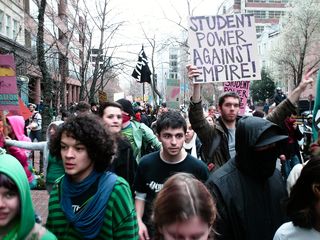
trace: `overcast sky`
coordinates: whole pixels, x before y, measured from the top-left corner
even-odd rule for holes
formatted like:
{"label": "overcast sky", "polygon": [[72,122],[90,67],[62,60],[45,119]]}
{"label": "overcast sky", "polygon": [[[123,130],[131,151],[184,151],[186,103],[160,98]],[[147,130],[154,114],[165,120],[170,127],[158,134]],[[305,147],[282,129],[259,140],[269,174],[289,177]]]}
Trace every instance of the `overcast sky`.
{"label": "overcast sky", "polygon": [[[133,40],[132,44],[142,45],[138,42],[145,42],[142,27],[150,38],[155,35],[158,39],[167,38],[178,33],[179,29],[173,22],[179,22],[181,18],[185,27],[188,14],[187,0],[115,0],[111,0],[115,10],[118,14],[119,19],[123,19],[127,21],[125,25],[121,30],[121,35],[125,37],[127,41]],[[193,15],[215,15],[218,7],[223,0],[190,0],[190,8],[195,10],[194,11]],[[141,48],[137,46],[138,49]]]}
{"label": "overcast sky", "polygon": [[[127,58],[130,65],[134,64],[133,62],[137,60],[137,55],[143,43],[147,56],[150,57],[151,53],[151,48],[146,40],[142,30],[143,28],[149,38],[155,37],[158,43],[164,42],[165,40],[174,36],[181,36],[181,29],[175,24],[181,20],[183,25],[187,27],[186,23],[188,14],[188,9],[187,0],[107,0],[110,1],[112,12],[112,21],[126,21],[116,36],[117,44],[126,45],[117,51],[118,56]],[[224,0],[189,0],[191,9],[193,10],[193,15],[216,15],[218,8],[223,1]],[[130,78],[130,72],[127,77]],[[94,4],[90,5],[93,7]]]}

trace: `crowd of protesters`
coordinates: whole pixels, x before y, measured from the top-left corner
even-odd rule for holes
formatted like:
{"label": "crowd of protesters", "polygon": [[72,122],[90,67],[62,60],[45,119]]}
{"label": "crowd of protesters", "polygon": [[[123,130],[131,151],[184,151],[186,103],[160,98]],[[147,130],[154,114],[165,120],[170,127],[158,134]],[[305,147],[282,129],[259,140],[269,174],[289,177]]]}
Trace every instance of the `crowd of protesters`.
{"label": "crowd of protesters", "polygon": [[[226,92],[220,96],[217,106],[209,106],[208,111],[204,111],[200,84],[194,83],[188,113],[170,109],[163,103],[154,112],[150,104],[130,101],[124,98],[113,102],[90,103],[80,102],[61,112],[58,119],[49,124],[45,142],[39,134],[42,126],[41,115],[31,103],[29,107],[32,115],[26,123],[21,116],[7,116],[4,133],[1,137],[0,166],[0,239],[7,239],[159,239],[224,239],[264,239],[320,239],[320,139],[309,139],[308,148],[311,156],[305,160],[297,143],[302,137],[294,117],[297,112],[296,104],[301,94],[313,80],[305,76],[297,87],[287,96],[277,90],[276,96],[277,104],[272,110],[254,111],[252,116],[239,116],[240,98],[236,92]],[[43,170],[49,195],[48,214],[44,227],[35,222],[35,215],[30,192],[35,183],[30,156],[30,150],[40,150],[43,154]],[[191,80],[200,74],[195,66],[187,66],[188,75]]]}

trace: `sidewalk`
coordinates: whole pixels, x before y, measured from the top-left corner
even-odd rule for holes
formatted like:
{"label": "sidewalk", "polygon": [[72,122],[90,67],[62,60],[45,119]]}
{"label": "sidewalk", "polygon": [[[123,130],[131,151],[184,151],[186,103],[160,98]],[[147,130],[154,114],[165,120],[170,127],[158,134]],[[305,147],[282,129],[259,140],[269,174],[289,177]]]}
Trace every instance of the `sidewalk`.
{"label": "sidewalk", "polygon": [[[36,213],[41,216],[42,220],[42,224],[45,224],[46,222],[47,217],[48,213],[48,205],[49,195],[47,191],[45,190],[31,190],[32,199]],[[39,151],[35,151],[35,159],[34,166],[37,171],[39,170],[39,163],[40,155]]]}
{"label": "sidewalk", "polygon": [[45,224],[46,222],[47,217],[48,213],[48,205],[49,195],[47,191],[45,190],[31,190],[32,198],[35,210],[37,214],[41,216],[42,220],[42,224]]}

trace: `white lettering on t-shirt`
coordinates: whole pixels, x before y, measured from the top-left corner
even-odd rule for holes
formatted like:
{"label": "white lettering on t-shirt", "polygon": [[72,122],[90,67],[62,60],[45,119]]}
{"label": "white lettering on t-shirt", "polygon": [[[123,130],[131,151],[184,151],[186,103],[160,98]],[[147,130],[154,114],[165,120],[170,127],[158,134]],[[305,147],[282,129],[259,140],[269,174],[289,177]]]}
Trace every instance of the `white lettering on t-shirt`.
{"label": "white lettering on t-shirt", "polygon": [[75,213],[79,211],[80,207],[79,205],[72,205],[73,212]]}
{"label": "white lettering on t-shirt", "polygon": [[151,183],[147,183],[147,187],[148,185],[150,189],[156,192],[158,192],[163,188],[163,184],[160,184],[153,181],[149,182]]}

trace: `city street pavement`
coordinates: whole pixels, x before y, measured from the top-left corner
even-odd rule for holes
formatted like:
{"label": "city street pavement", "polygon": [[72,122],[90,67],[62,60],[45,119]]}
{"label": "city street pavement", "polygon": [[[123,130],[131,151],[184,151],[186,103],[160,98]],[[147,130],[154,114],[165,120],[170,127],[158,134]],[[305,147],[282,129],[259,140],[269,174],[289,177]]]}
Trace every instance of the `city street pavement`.
{"label": "city street pavement", "polygon": [[[32,198],[35,210],[37,214],[41,216],[42,220],[42,224],[45,224],[46,222],[47,217],[48,213],[48,205],[49,195],[47,191],[45,190],[31,190]],[[35,159],[34,166],[37,171],[39,170],[39,163],[40,155],[38,151],[36,151],[35,154]]]}
{"label": "city street pavement", "polygon": [[47,218],[48,212],[48,203],[49,195],[47,191],[45,190],[31,190],[32,198],[35,210],[37,214],[41,216],[42,220],[42,224],[45,224]]}

